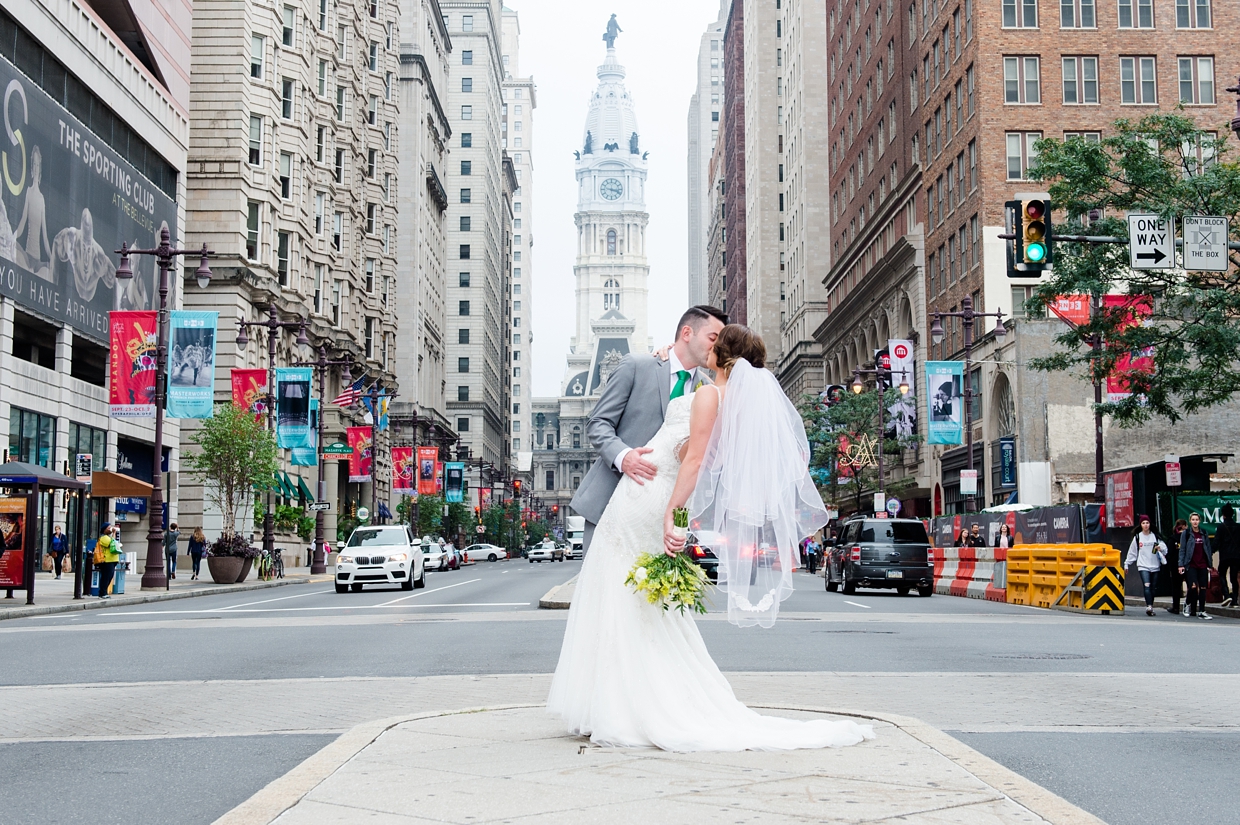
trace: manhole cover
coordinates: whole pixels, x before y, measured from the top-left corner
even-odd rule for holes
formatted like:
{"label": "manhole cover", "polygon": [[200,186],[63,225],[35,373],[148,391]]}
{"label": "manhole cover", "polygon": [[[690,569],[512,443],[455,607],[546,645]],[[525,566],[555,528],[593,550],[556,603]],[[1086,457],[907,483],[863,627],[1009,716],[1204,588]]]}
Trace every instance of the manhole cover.
{"label": "manhole cover", "polygon": [[1004,659],[1047,660],[1080,660],[1092,658],[1091,656],[1082,654],[1066,653],[1024,653],[1020,654],[992,654],[991,658]]}

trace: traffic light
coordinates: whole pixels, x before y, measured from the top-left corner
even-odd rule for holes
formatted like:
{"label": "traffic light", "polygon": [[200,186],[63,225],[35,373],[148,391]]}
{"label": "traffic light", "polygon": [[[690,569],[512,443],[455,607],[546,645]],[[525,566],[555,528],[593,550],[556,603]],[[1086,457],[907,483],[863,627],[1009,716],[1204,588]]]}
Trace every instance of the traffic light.
{"label": "traffic light", "polygon": [[559,509],[558,504],[552,506],[552,513],[558,515],[558,511]]}
{"label": "traffic light", "polygon": [[521,489],[521,480],[518,479],[513,481],[513,489],[515,495],[520,495]]}
{"label": "traffic light", "polygon": [[1053,264],[1052,206],[1048,196],[1031,195],[1019,200],[1005,202],[1005,220],[1007,233],[1014,236],[1007,242],[1007,277],[1020,278],[1037,277]]}
{"label": "traffic light", "polygon": [[481,521],[480,516],[480,512],[481,508],[478,506],[474,506],[475,519],[479,522]]}

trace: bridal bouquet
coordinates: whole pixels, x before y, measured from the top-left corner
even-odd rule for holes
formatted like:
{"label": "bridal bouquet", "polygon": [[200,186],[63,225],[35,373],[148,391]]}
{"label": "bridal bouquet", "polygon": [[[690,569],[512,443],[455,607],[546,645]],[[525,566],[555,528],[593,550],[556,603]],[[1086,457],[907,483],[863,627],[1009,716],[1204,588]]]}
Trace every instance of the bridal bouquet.
{"label": "bridal bouquet", "polygon": [[674,557],[660,552],[641,554],[627,576],[625,584],[632,587],[635,593],[643,594],[650,605],[661,604],[664,610],[674,607],[682,613],[687,609],[703,614],[707,612],[703,599],[710,583],[703,569],[689,559],[685,553],[677,553]]}

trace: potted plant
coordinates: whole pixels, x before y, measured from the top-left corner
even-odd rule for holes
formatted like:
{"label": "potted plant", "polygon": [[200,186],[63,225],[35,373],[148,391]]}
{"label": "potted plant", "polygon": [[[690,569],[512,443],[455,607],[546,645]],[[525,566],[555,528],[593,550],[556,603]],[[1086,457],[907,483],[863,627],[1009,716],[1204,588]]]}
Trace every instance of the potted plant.
{"label": "potted plant", "polygon": [[229,403],[215,406],[213,417],[204,420],[189,439],[197,449],[183,456],[181,467],[202,480],[207,499],[219,509],[223,518],[223,534],[209,547],[208,566],[214,581],[220,584],[243,581],[259,551],[237,532],[237,522],[243,507],[252,506],[254,491],[267,489],[273,485],[276,471],[278,450],[274,438],[251,412]]}

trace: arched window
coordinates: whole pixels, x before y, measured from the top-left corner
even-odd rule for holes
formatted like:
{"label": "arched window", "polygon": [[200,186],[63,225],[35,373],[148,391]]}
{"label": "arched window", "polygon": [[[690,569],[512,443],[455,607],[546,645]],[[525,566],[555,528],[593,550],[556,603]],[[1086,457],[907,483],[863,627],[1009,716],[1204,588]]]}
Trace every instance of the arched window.
{"label": "arched window", "polygon": [[615,230],[608,230],[607,237],[607,255],[613,255],[617,254],[616,245],[617,247],[617,234]]}
{"label": "arched window", "polygon": [[619,310],[620,297],[618,280],[609,277],[604,284],[604,311],[614,309]]}

